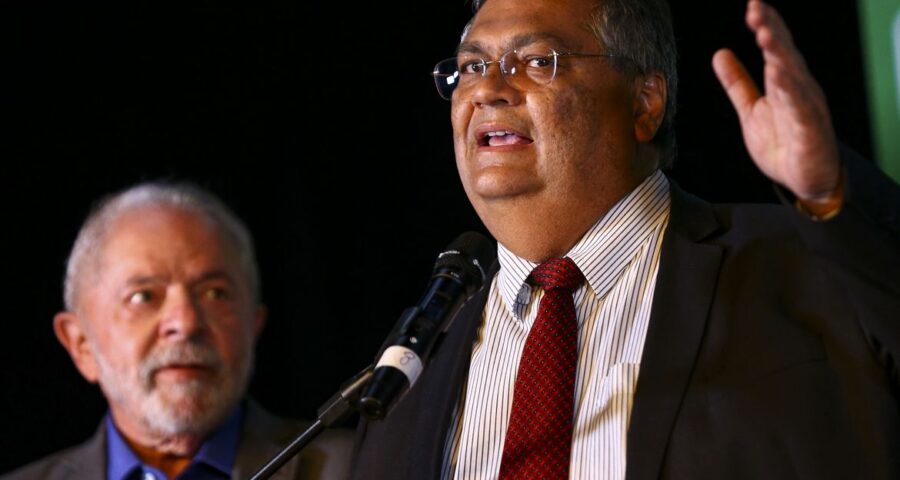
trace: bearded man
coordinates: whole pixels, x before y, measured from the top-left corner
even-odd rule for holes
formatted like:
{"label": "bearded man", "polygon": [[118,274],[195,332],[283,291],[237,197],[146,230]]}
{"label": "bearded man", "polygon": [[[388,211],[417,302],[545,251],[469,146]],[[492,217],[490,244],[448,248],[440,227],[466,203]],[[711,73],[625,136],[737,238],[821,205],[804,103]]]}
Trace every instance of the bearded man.
{"label": "bearded man", "polygon": [[[81,374],[91,383],[98,383],[109,404],[109,412],[94,436],[84,444],[36,462],[10,475],[15,479],[104,478],[110,480],[216,479],[247,478],[299,431],[299,425],[276,418],[245,397],[252,370],[255,344],[265,321],[265,308],[260,302],[260,283],[251,236],[240,220],[217,197],[192,185],[148,183],[135,186],[100,202],[81,227],[68,261],[64,284],[65,310],[54,317],[54,331]],[[346,436],[330,433],[283,468],[280,478],[344,478],[350,446]]]}

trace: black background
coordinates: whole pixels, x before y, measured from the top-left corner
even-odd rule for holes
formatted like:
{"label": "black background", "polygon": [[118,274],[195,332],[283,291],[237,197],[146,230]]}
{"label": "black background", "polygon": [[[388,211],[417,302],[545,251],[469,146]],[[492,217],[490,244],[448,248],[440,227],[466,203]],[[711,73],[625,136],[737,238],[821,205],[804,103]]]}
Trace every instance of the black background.
{"label": "black background", "polygon": [[[252,394],[271,410],[287,416],[310,417],[345,379],[367,364],[403,308],[415,302],[425,286],[435,254],[462,230],[483,230],[462,191],[454,165],[447,103],[436,96],[429,73],[435,62],[451,55],[471,8],[461,0],[411,3],[271,2],[233,7],[213,2],[177,8],[150,2],[96,3],[20,0],[0,3],[0,210],[2,214],[0,300],[3,310],[0,472],[90,436],[106,408],[99,390],[83,381],[53,336],[50,319],[61,307],[61,281],[66,254],[90,205],[97,197],[141,180],[161,178],[190,179],[216,192],[247,222],[256,239],[269,322],[260,342]],[[681,83],[677,129],[681,154],[672,175],[687,189],[715,201],[772,201],[772,190],[746,156],[735,116],[709,65],[713,52],[722,45],[735,49],[759,79],[761,60],[743,23],[744,1],[673,1]],[[812,71],[827,93],[840,139],[866,155],[871,155],[855,2],[843,0],[819,5],[784,0],[775,3],[783,12]]]}

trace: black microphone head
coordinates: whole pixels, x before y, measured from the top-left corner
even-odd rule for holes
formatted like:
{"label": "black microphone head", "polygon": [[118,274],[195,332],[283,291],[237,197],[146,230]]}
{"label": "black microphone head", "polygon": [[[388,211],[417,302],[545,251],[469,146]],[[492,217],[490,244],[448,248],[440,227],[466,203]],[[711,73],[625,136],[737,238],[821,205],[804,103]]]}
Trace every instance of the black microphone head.
{"label": "black microphone head", "polygon": [[460,281],[464,284],[469,294],[480,288],[486,279],[488,270],[496,259],[496,248],[491,240],[479,233],[470,231],[459,235],[443,252],[439,254],[434,267],[434,273],[450,273],[458,276]]}
{"label": "black microphone head", "polygon": [[357,406],[361,414],[371,419],[382,419],[405,392],[413,385],[426,364],[440,337],[445,331],[463,303],[485,282],[488,270],[496,257],[494,244],[483,235],[472,232],[466,232],[459,236],[438,256],[431,279],[425,293],[416,306],[404,311],[382,348],[372,376],[360,397]]}

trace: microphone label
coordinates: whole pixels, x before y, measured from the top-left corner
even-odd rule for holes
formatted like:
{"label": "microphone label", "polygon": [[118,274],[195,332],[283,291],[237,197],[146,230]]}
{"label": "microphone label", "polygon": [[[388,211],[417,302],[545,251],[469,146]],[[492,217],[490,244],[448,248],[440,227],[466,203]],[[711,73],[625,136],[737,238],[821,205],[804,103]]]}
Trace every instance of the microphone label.
{"label": "microphone label", "polygon": [[424,368],[418,355],[413,351],[405,347],[395,345],[387,348],[383,353],[379,361],[376,366],[376,368],[384,366],[392,367],[401,371],[408,379],[410,388],[415,382]]}

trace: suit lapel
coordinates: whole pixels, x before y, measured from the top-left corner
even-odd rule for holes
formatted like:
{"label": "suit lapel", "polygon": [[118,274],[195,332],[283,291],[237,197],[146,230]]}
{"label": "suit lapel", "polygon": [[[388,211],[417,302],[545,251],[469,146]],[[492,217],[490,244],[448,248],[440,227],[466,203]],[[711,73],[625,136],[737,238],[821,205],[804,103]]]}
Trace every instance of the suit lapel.
{"label": "suit lapel", "polygon": [[[267,412],[251,399],[246,402],[244,423],[232,473],[231,479],[247,479],[283,448],[275,439],[282,438],[291,438],[285,435],[286,427],[282,421]],[[270,477],[274,480],[280,480],[294,478],[298,462],[296,456]]]}
{"label": "suit lapel", "polygon": [[100,422],[98,430],[89,440],[68,453],[61,463],[60,467],[51,471],[47,478],[49,480],[80,478],[106,478],[107,457],[106,450],[106,429],[105,419]]}
{"label": "suit lapel", "polygon": [[[411,440],[417,444],[409,446],[422,453],[400,461],[409,461],[410,478],[439,478],[442,466],[445,443],[454,408],[459,400],[462,384],[466,377],[470,360],[473,341],[481,323],[483,309],[487,299],[491,281],[486,281],[484,286],[470,298],[457,315],[441,344],[436,347],[436,352],[420,381],[414,388],[419,397],[417,414],[414,419],[415,429]],[[496,265],[491,274],[496,273]]]}
{"label": "suit lapel", "polygon": [[631,480],[658,478],[671,432],[697,357],[714,291],[722,257],[722,247],[699,243],[719,228],[711,205],[682,191],[672,183],[672,208],[670,222],[664,239],[651,314],[627,437],[627,458],[626,477]]}

